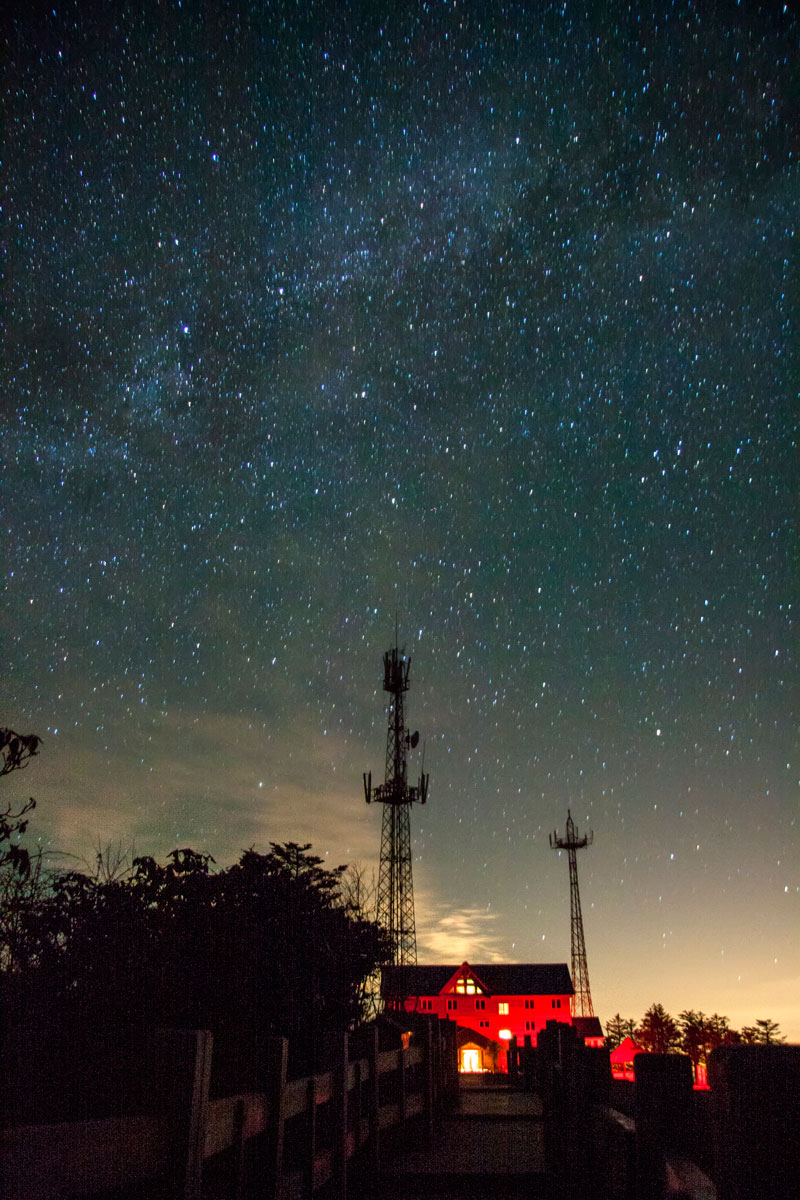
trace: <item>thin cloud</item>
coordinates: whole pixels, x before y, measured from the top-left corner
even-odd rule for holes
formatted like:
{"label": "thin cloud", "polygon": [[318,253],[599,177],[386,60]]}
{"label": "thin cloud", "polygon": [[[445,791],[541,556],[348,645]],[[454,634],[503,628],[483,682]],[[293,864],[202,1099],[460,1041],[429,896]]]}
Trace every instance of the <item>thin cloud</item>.
{"label": "thin cloud", "polygon": [[467,961],[504,961],[499,939],[493,927],[497,915],[480,908],[448,908],[439,904],[422,903],[417,905],[417,913],[437,911],[440,915],[433,919],[423,919],[417,923],[418,956],[422,961],[447,963]]}
{"label": "thin cloud", "polygon": [[40,802],[30,832],[53,846],[78,856],[93,855],[98,843],[135,841],[140,853],[152,853],[160,858],[177,846],[187,846],[212,855],[220,865],[233,861],[249,845],[265,851],[271,841],[312,842],[314,852],[336,864],[375,856],[381,832],[363,798],[360,775],[353,768],[346,744],[325,734],[313,721],[293,721],[293,737],[275,742],[268,727],[243,715],[173,709],[154,720],[120,719],[119,728],[124,734],[125,754],[116,754],[111,775],[107,755],[108,727],[101,736],[87,736],[68,731],[50,742],[25,781]]}

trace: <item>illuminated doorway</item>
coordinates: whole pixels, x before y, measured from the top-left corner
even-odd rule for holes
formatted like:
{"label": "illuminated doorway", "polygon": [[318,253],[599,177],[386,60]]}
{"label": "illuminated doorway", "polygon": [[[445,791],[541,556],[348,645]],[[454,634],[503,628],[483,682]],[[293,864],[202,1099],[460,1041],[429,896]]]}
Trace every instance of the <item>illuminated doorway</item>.
{"label": "illuminated doorway", "polygon": [[462,1048],[461,1055],[461,1072],[478,1072],[481,1070],[480,1057],[480,1052],[478,1049],[466,1048]]}

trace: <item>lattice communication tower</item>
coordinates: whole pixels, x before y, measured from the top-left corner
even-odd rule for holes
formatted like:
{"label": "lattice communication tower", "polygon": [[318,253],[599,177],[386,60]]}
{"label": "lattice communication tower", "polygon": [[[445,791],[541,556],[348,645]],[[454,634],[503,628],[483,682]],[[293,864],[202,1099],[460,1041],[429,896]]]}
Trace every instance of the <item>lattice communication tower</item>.
{"label": "lattice communication tower", "polygon": [[593,843],[593,832],[580,839],[568,809],[568,816],[566,826],[566,837],[562,838],[555,831],[550,836],[550,848],[567,851],[569,866],[571,922],[571,963],[574,991],[572,1003],[572,1015],[583,1017],[594,1016],[589,980],[578,880],[576,852]]}
{"label": "lattice communication tower", "polygon": [[363,774],[366,803],[377,802],[384,805],[382,825],[376,920],[389,932],[393,949],[393,964],[398,965],[416,965],[417,960],[410,827],[410,808],[415,801],[423,804],[427,801],[428,775],[421,773],[417,786],[409,786],[407,780],[407,754],[417,746],[420,734],[405,732],[403,697],[409,686],[410,661],[396,647],[384,654],[384,690],[390,695],[384,784],[373,787],[371,772]]}

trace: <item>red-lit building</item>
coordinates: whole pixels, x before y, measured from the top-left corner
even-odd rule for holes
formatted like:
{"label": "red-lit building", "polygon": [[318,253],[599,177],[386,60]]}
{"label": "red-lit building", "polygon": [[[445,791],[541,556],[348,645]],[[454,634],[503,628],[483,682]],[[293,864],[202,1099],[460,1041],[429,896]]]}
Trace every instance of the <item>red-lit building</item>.
{"label": "red-lit building", "polygon": [[611,1052],[610,1059],[613,1078],[634,1081],[634,1059],[636,1055],[643,1052],[629,1035]]}
{"label": "red-lit building", "polygon": [[573,1016],[572,1023],[582,1038],[586,1046],[597,1048],[605,1047],[605,1039],[599,1019],[595,1017]]}
{"label": "red-lit building", "polygon": [[386,966],[382,972],[381,994],[387,1004],[404,1007],[406,1011],[426,1013],[454,1020],[459,1026],[459,1069],[463,1071],[494,1071],[506,1069],[505,1049],[513,1036],[521,1046],[527,1036],[535,1047],[538,1033],[552,1019],[572,1025],[570,1002],[574,989],[566,964],[481,964],[473,966],[466,962],[459,965]]}

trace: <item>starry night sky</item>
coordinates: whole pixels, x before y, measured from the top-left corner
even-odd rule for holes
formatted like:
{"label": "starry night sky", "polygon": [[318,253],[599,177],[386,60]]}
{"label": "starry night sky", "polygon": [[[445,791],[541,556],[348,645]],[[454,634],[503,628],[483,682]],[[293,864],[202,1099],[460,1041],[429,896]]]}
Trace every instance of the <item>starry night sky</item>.
{"label": "starry night sky", "polygon": [[308,840],[327,861],[377,866],[381,810],[364,805],[361,772],[382,776],[386,728],[381,657],[396,629],[412,661],[407,713],[431,778],[429,805],[412,811],[419,960],[569,961],[567,860],[549,849],[548,833],[572,816],[596,841],[578,860],[595,1011],[639,1017],[650,1003],[726,1013],[737,1026],[767,1015],[800,1041],[800,842],[792,608],[795,595],[796,397],[797,21],[781,8],[637,4],[263,4],[81,3],[31,6],[7,25],[4,140],[5,300],[2,401],[4,622],[1,720],[45,739],[40,759],[4,793],[39,798],[31,833],[47,848],[87,857],[110,839],[159,856],[186,844],[229,864],[248,845]]}

